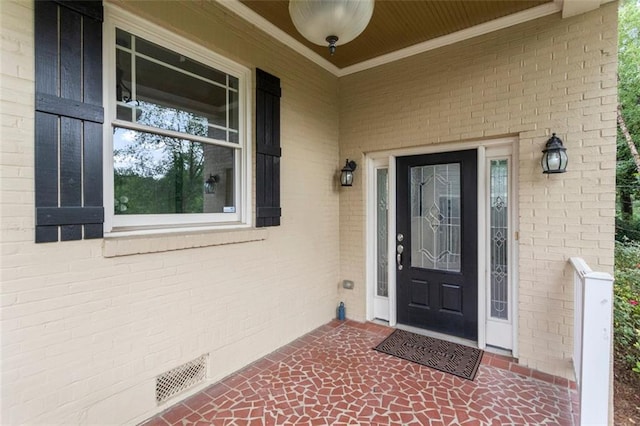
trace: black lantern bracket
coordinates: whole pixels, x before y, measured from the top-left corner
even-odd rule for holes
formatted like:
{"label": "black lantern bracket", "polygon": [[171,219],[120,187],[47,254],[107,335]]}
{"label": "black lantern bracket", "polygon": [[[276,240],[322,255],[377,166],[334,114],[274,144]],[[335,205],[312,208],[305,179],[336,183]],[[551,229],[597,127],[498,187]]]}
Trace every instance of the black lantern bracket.
{"label": "black lantern bracket", "polygon": [[553,174],[566,172],[566,168],[568,163],[568,157],[564,146],[562,140],[553,133],[546,143],[541,160],[541,164],[544,174]]}
{"label": "black lantern bracket", "polygon": [[215,194],[216,186],[220,179],[219,175],[215,174],[217,175],[210,174],[209,178],[205,181],[204,185],[204,189],[206,194]]}
{"label": "black lantern bracket", "polygon": [[341,186],[346,187],[352,186],[353,182],[353,172],[357,169],[357,164],[355,161],[347,159],[345,165],[341,171]]}

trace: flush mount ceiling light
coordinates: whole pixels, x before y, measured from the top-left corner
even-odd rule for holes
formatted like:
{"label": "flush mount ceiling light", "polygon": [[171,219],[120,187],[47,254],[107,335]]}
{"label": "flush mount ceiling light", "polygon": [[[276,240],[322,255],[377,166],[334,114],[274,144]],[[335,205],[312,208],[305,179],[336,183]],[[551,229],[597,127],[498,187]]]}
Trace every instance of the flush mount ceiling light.
{"label": "flush mount ceiling light", "polygon": [[296,29],[307,39],[315,44],[323,46],[328,44],[330,55],[334,54],[337,46],[350,42],[363,32],[372,17],[374,6],[374,0],[289,0],[289,12]]}

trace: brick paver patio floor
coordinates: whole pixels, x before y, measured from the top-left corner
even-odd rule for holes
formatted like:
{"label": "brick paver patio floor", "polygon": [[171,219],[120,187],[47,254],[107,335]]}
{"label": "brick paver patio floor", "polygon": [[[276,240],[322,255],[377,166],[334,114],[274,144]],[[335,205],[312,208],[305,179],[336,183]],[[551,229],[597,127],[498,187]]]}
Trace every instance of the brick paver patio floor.
{"label": "brick paver patio floor", "polygon": [[238,372],[173,406],[146,422],[144,426],[169,425],[423,425],[573,425],[576,396],[573,384],[566,380],[528,369],[513,363],[508,358],[485,353],[474,382],[371,350],[394,329],[370,323],[344,322],[333,321],[268,355]]}

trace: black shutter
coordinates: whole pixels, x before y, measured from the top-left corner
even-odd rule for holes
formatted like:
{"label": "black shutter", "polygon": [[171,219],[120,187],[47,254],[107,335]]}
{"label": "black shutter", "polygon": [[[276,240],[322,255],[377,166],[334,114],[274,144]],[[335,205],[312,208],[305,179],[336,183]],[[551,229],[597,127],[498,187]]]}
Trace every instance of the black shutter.
{"label": "black shutter", "polygon": [[280,79],[261,70],[256,68],[256,206],[257,210],[256,219],[256,227],[279,226],[281,214],[280,201],[280,159],[281,155],[280,140],[280,100],[281,94]]}
{"label": "black shutter", "polygon": [[36,85],[35,114],[35,172],[36,242],[49,242],[95,238],[101,238],[103,234],[102,143],[102,127],[104,116],[102,104],[102,32],[103,10],[102,1],[35,1],[35,75]]}

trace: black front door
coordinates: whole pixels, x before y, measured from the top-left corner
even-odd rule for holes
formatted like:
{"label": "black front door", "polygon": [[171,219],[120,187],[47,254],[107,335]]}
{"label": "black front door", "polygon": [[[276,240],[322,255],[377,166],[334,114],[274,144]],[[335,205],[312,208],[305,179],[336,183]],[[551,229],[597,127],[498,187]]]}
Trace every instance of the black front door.
{"label": "black front door", "polygon": [[431,330],[477,341],[477,275],[477,150],[454,152],[404,157],[397,158],[397,223],[396,248],[397,292],[397,318],[399,323]]}

